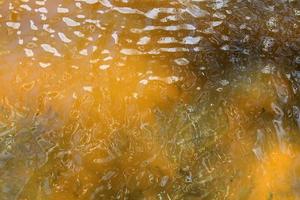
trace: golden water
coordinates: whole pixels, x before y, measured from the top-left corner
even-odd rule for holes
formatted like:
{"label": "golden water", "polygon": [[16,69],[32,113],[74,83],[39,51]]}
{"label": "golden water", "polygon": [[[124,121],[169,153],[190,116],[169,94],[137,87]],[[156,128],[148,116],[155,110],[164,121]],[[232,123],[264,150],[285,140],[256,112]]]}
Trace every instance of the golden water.
{"label": "golden water", "polygon": [[179,199],[285,200],[300,199],[300,92],[300,40],[299,21],[300,5],[298,1],[289,0],[257,1],[221,0],[64,0],[0,0],[0,178],[0,200],[33,200],[164,199],[168,200]]}

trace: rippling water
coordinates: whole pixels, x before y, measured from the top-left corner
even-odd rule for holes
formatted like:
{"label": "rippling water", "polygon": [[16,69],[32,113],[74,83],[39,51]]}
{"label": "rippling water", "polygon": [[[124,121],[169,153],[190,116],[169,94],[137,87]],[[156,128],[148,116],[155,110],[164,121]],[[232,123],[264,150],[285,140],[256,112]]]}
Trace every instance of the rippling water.
{"label": "rippling water", "polygon": [[0,200],[47,200],[150,199],[174,200],[178,199],[195,200],[229,199],[288,200],[300,199],[300,6],[299,0],[70,0],[0,0],[0,178]]}

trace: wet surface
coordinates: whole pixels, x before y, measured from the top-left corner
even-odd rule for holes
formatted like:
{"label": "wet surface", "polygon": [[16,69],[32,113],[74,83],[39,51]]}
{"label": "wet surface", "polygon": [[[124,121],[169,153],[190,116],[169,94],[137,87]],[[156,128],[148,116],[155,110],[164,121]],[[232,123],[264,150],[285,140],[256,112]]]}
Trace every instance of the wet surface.
{"label": "wet surface", "polygon": [[24,0],[16,1],[0,0],[0,155],[0,200],[17,200],[134,199],[208,199],[236,199],[287,200],[300,199],[300,27],[300,5],[298,0],[247,1],[233,0],[158,0],[80,0],[72,1],[50,0],[38,1]]}

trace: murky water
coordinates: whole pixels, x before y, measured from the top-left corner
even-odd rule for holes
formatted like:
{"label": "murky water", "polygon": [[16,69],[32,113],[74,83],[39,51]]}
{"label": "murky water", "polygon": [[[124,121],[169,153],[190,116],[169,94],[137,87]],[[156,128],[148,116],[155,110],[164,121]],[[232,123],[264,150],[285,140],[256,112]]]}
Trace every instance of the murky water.
{"label": "murky water", "polygon": [[0,166],[0,200],[39,200],[158,199],[175,200],[179,199],[282,200],[300,199],[300,10],[300,2],[296,0],[80,0],[71,1],[66,0],[0,0]]}

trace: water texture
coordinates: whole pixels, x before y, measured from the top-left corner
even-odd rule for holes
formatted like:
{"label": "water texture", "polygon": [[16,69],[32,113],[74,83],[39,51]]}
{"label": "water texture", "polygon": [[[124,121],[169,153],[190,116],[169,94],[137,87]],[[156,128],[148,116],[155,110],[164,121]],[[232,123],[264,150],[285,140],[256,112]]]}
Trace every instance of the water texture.
{"label": "water texture", "polygon": [[107,200],[111,199],[146,200],[254,200],[300,200],[300,1],[296,0],[70,0],[0,0],[0,200]]}

